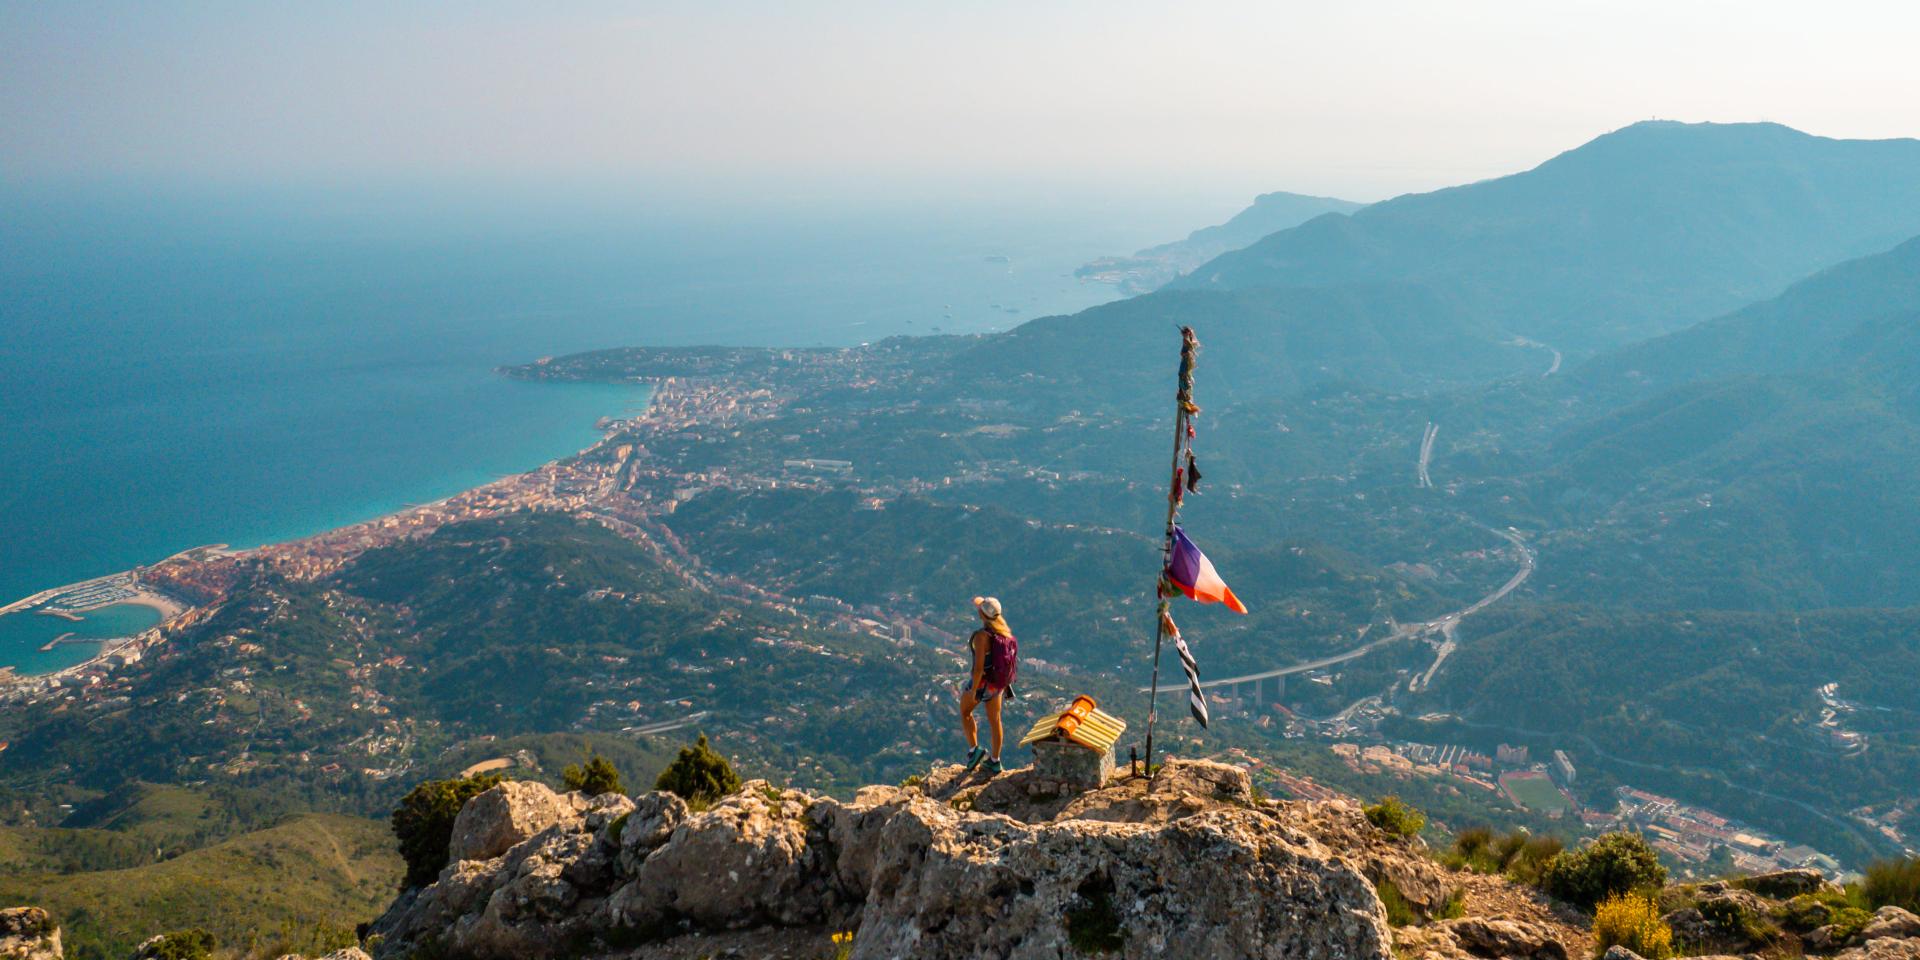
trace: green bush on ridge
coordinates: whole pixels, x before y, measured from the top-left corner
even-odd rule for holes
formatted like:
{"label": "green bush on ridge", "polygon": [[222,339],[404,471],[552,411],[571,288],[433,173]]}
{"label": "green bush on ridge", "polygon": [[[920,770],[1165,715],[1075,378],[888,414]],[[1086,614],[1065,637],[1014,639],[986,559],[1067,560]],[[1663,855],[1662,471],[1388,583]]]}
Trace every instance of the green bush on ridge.
{"label": "green bush on ridge", "polygon": [[582,765],[568,765],[562,772],[563,787],[570,791],[579,791],[590,796],[625,792],[619,771],[610,760],[594,752]]}
{"label": "green bush on ridge", "polygon": [[1404,837],[1417,836],[1426,824],[1425,815],[1419,810],[1405,803],[1397,796],[1390,795],[1383,798],[1377,803],[1365,808],[1364,813],[1369,822],[1391,834]]}
{"label": "green bush on ridge", "polygon": [[741,781],[726,758],[712,749],[705,734],[701,733],[694,745],[680,749],[679,756],[658,776],[655,789],[673,793],[697,807],[702,807],[739,789]]}
{"label": "green bush on ridge", "polygon": [[1878,861],[1868,866],[1861,881],[1860,892],[1872,907],[1897,906],[1912,912],[1920,913],[1920,857]]}
{"label": "green bush on ridge", "polygon": [[1604,835],[1585,848],[1558,853],[1546,866],[1540,884],[1549,895],[1590,910],[1603,901],[1633,892],[1658,890],[1667,880],[1667,869],[1660,864],[1656,852],[1638,833],[1617,832]]}

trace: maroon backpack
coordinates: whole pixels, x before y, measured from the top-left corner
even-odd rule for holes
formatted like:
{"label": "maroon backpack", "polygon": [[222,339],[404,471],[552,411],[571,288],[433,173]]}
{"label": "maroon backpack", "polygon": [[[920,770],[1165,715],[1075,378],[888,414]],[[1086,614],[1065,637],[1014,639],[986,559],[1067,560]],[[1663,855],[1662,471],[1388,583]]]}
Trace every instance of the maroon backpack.
{"label": "maroon backpack", "polygon": [[1010,635],[1003,636],[988,629],[989,646],[982,676],[984,686],[1000,691],[1010,687],[1016,677],[1018,662],[1018,646],[1016,638]]}

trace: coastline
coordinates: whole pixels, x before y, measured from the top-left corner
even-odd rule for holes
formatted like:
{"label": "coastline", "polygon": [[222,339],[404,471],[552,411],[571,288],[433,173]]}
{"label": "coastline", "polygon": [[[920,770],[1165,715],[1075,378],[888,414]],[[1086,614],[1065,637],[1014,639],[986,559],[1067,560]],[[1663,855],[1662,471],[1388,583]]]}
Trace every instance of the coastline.
{"label": "coastline", "polygon": [[[646,417],[651,410],[657,382],[627,384],[647,388],[647,398],[638,411],[627,415],[602,415],[593,424],[601,436],[584,447],[521,471],[427,502],[409,504],[368,519],[292,538],[234,551],[224,542],[181,549],[153,563],[41,590],[0,607],[0,616],[48,612],[46,604],[68,593],[106,582],[117,582],[125,590],[109,603],[81,609],[80,613],[117,604],[145,607],[159,614],[159,622],[128,637],[84,638],[101,644],[92,656],[79,663],[43,672],[24,673],[17,664],[0,666],[0,694],[27,688],[50,689],[89,672],[137,661],[147,648],[164,641],[171,630],[202,620],[216,610],[225,598],[202,603],[188,602],[143,579],[141,574],[170,566],[217,562],[237,563],[250,561],[279,566],[296,576],[316,576],[337,566],[346,557],[358,554],[384,533],[396,540],[428,531],[447,521],[446,514],[468,503],[512,505],[521,486],[602,448],[634,419]],[[303,564],[296,562],[301,551],[331,555],[331,561]],[[85,620],[63,607],[57,614],[74,621]]]}

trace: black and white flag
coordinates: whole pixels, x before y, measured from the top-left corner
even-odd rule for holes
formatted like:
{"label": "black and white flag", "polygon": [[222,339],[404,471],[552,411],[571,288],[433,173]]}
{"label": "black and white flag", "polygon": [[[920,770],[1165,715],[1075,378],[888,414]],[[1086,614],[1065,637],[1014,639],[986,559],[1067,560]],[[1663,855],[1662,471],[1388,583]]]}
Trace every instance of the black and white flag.
{"label": "black and white flag", "polygon": [[1201,688],[1196,662],[1182,636],[1176,631],[1171,632],[1174,644],[1187,678],[1189,691],[1189,705],[1192,716],[1204,728],[1208,727],[1209,719],[1206,702]]}

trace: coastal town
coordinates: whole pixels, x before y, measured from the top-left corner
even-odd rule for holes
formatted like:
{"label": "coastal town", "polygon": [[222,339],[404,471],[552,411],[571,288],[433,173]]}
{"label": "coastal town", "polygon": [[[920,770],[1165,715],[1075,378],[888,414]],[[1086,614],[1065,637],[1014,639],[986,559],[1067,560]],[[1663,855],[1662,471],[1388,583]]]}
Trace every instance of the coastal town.
{"label": "coastal town", "polygon": [[[80,623],[87,612],[126,602],[158,610],[162,621],[131,636],[76,639],[97,647],[83,662],[45,673],[25,674],[0,667],[0,702],[29,703],[50,698],[108,694],[114,672],[155,654],[168,638],[206,619],[244,578],[263,571],[301,582],[323,578],[369,550],[428,535],[447,525],[529,511],[555,511],[599,523],[643,545],[674,575],[734,598],[792,615],[804,615],[836,628],[892,639],[918,635],[933,642],[956,639],[917,618],[896,616],[871,605],[857,608],[826,597],[787,597],[744,580],[711,573],[690,556],[672,533],[649,522],[703,492],[714,489],[822,488],[852,471],[850,461],[807,458],[785,461],[764,474],[729,469],[679,470],[648,457],[645,443],[659,436],[694,442],[724,435],[743,422],[773,417],[792,398],[765,388],[745,389],[725,378],[664,376],[644,378],[652,393],[645,412],[631,418],[601,420],[603,439],[579,453],[439,500],[295,540],[240,551],[213,545],[184,551],[147,566],[43,591],[0,607],[0,615],[50,616]],[[848,376],[833,362],[849,352],[795,352],[803,371],[816,376]],[[856,364],[851,383],[861,383]]]}

